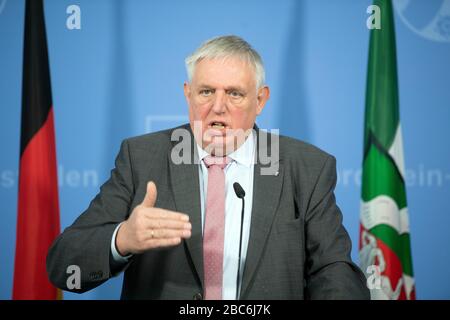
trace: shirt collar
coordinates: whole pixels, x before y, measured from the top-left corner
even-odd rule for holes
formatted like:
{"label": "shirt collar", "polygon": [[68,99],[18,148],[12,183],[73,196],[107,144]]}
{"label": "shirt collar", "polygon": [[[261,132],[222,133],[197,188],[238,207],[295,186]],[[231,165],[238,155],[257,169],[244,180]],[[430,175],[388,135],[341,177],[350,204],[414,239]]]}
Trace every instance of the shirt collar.
{"label": "shirt collar", "polygon": [[[255,148],[255,136],[252,130],[244,143],[236,150],[228,155],[231,159],[244,166],[249,167],[253,164]],[[199,159],[201,160],[210,154],[203,150],[200,145],[196,143]]]}

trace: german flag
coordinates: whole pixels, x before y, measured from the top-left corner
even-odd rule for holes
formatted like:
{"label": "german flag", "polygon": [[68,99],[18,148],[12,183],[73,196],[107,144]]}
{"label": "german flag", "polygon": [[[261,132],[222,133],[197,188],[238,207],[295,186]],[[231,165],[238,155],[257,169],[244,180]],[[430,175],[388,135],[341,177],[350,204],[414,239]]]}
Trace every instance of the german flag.
{"label": "german flag", "polygon": [[46,255],[51,244],[60,232],[60,228],[55,141],[54,119],[51,92],[51,86],[43,6],[42,0],[27,0],[25,11],[24,46],[23,57],[23,75],[20,158],[19,171],[18,210],[15,264],[13,290],[13,299],[55,299],[59,298],[59,292],[48,280],[46,270]]}

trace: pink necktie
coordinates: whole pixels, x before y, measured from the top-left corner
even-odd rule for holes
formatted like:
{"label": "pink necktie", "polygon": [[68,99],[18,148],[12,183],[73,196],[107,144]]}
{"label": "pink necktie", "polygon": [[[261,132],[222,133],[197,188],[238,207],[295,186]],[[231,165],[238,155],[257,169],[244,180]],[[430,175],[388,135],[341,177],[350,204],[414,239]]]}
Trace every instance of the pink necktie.
{"label": "pink necktie", "polygon": [[203,243],[204,276],[205,288],[205,300],[222,300],[223,266],[224,237],[225,221],[225,176],[223,170],[230,161],[229,157],[216,157],[208,156],[203,159],[208,169],[208,186],[206,194],[206,207]]}

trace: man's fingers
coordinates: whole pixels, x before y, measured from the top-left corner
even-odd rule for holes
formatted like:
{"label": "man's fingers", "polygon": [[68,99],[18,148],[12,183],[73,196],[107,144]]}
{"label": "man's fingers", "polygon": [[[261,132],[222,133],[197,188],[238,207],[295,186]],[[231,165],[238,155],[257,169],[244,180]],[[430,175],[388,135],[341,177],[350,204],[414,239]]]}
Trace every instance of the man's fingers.
{"label": "man's fingers", "polygon": [[160,247],[174,246],[180,244],[183,239],[191,238],[191,231],[192,227],[189,221],[189,216],[185,214],[169,210],[154,207],[156,200],[157,192],[155,184],[152,182],[147,183],[147,191],[143,201],[137,209],[134,222],[136,238],[135,252],[142,252]]}
{"label": "man's fingers", "polygon": [[147,210],[146,215],[147,218],[152,219],[176,220],[186,222],[190,221],[189,220],[189,216],[185,214],[173,211],[157,208],[152,208],[152,210]]}
{"label": "man's fingers", "polygon": [[146,228],[150,230],[157,229],[175,229],[179,230],[179,229],[183,230],[184,229],[190,230],[192,227],[190,222],[187,222],[179,220],[159,219],[147,219],[146,226]]}
{"label": "man's fingers", "polygon": [[155,229],[151,230],[148,230],[147,239],[148,240],[152,240],[176,238],[189,238],[191,235],[191,230],[183,229],[179,230],[171,229]]}
{"label": "man's fingers", "polygon": [[166,247],[178,245],[181,243],[181,238],[179,237],[175,237],[173,238],[151,239],[147,241],[146,245],[147,247],[147,249],[151,249],[161,247]]}
{"label": "man's fingers", "polygon": [[141,204],[143,206],[149,208],[153,207],[156,201],[157,195],[157,189],[155,183],[152,181],[151,181],[147,183],[147,185],[146,194]]}

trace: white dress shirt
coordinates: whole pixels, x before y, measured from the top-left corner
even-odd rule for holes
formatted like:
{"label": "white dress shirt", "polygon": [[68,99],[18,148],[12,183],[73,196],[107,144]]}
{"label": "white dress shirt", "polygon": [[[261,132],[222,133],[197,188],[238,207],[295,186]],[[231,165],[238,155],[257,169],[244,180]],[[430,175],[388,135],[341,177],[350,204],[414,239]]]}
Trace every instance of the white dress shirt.
{"label": "white dress shirt", "polygon": [[[223,271],[223,283],[222,296],[224,300],[233,300],[236,296],[236,283],[238,266],[241,220],[242,200],[237,197],[234,190],[233,185],[236,181],[240,184],[245,192],[245,202],[242,241],[240,275],[241,283],[245,264],[250,229],[253,194],[253,181],[256,146],[255,136],[252,132],[247,138],[245,142],[235,151],[228,155],[232,160],[224,169],[225,177],[225,227],[224,248]],[[199,170],[200,198],[201,204],[202,234],[204,229],[205,205],[208,180],[208,170],[202,159],[210,155],[197,144],[196,145],[200,161]],[[119,254],[116,248],[115,243],[117,232],[120,226],[120,223],[116,228],[112,237],[111,246],[112,255],[115,261],[126,263],[131,256],[124,257]]]}
{"label": "white dress shirt", "polygon": [[[245,142],[234,152],[228,155],[233,160],[224,168],[225,178],[225,227],[224,248],[223,271],[223,278],[222,299],[229,300],[235,299],[236,293],[236,284],[239,254],[239,247],[241,220],[242,200],[236,196],[233,186],[234,182],[238,182],[245,191],[245,202],[241,258],[240,277],[241,281],[244,268],[249,236],[251,217],[251,213],[253,194],[253,181],[255,150],[255,137],[253,131],[247,138]],[[202,163],[199,167],[200,173],[199,177],[201,202],[202,233],[204,229],[204,222],[207,186],[208,182],[208,170],[204,162],[200,161]],[[210,155],[197,144],[197,149],[200,160]]]}

